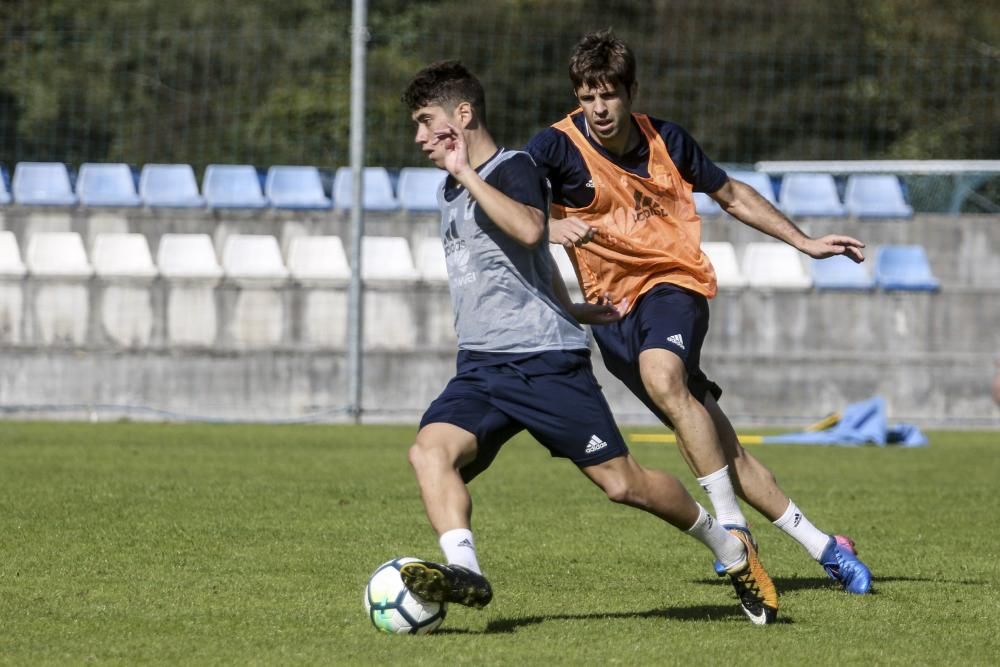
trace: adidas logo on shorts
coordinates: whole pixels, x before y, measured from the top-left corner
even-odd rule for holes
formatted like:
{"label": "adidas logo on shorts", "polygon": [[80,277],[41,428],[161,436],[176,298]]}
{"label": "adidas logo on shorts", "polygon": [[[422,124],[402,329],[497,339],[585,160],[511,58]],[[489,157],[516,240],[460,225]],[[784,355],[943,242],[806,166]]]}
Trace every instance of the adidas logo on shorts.
{"label": "adidas logo on shorts", "polygon": [[588,454],[593,453],[602,449],[608,446],[606,442],[602,440],[596,435],[592,435],[586,448],[584,453]]}
{"label": "adidas logo on shorts", "polygon": [[671,343],[683,350],[687,348],[685,348],[682,335],[679,333],[667,337],[667,342]]}

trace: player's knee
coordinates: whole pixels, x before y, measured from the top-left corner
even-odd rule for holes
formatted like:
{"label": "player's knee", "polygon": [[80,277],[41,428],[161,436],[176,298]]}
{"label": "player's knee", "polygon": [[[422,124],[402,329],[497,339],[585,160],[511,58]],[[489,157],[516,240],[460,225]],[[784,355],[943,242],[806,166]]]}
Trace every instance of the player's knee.
{"label": "player's knee", "polygon": [[647,391],[656,404],[662,408],[669,416],[681,410],[692,398],[683,375],[671,373],[644,379],[644,383]]}
{"label": "player's knee", "polygon": [[633,495],[631,489],[626,480],[618,478],[606,482],[603,489],[609,500],[615,503],[628,505],[633,503]]}
{"label": "player's knee", "polygon": [[408,460],[412,468],[419,474],[421,471],[440,466],[446,464],[446,459],[442,448],[431,443],[418,440],[409,448],[408,455]]}

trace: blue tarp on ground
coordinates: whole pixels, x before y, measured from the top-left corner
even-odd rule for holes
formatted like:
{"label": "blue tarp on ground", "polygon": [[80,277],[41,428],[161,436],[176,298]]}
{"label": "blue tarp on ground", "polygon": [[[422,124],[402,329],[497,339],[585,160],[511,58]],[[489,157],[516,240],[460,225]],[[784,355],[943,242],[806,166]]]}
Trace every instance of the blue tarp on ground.
{"label": "blue tarp on ground", "polygon": [[854,446],[873,444],[880,446],[893,445],[904,447],[919,447],[928,445],[927,437],[914,425],[905,423],[888,425],[884,400],[879,395],[864,401],[848,405],[833,425],[824,429],[763,437],[763,443],[835,445]]}

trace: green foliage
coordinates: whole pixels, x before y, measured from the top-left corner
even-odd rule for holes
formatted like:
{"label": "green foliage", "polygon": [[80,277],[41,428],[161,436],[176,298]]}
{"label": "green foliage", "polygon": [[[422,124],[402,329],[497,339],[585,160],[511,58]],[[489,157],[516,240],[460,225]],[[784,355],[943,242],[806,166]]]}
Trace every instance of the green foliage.
{"label": "green foliage", "polygon": [[[472,484],[480,558],[496,589],[495,601],[481,613],[452,605],[441,632],[427,637],[389,637],[376,632],[363,613],[362,592],[369,573],[386,558],[405,555],[438,557],[437,543],[426,521],[406,458],[414,426],[235,426],[0,422],[0,619],[0,662],[7,664],[199,664],[473,665],[726,664],[738,655],[775,665],[910,664],[992,665],[1000,651],[1000,621],[996,613],[998,536],[981,520],[999,510],[995,488],[1000,472],[996,433],[930,433],[931,447],[921,449],[761,446],[753,449],[818,526],[851,534],[875,574],[876,594],[859,599],[839,591],[801,549],[764,520],[751,516],[763,557],[781,593],[781,623],[770,628],[753,627],[739,612],[730,587],[711,572],[711,556],[703,547],[652,517],[609,502],[582,475],[523,435],[510,442],[490,470]],[[635,443],[631,450],[645,465],[673,471],[706,503],[673,446]]]}
{"label": "green foliage", "polygon": [[[1000,10],[996,4],[932,0],[828,3],[822,0],[747,2],[726,0],[707,6],[694,0],[654,3],[584,0],[498,0],[494,2],[388,0],[369,3],[367,161],[394,167],[424,162],[412,145],[410,121],[398,103],[399,93],[415,70],[438,58],[460,58],[476,71],[486,84],[491,125],[502,142],[516,147],[573,108],[565,67],[571,47],[585,31],[611,26],[632,44],[639,59],[640,109],[687,126],[718,162],[751,162],[762,159],[933,158],[994,158],[1000,150],[1000,124],[995,92],[1000,86]],[[8,163],[24,160],[171,162],[305,163],[333,167],[347,162],[349,140],[351,3],[346,0],[179,0],[169,3],[146,0],[0,2],[0,153]]]}

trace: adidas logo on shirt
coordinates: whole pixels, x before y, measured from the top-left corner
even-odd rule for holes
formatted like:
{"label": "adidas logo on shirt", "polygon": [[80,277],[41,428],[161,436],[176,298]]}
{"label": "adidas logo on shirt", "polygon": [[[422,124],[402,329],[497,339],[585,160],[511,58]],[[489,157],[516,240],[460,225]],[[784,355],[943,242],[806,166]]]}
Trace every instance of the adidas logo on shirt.
{"label": "adidas logo on shirt", "polygon": [[602,449],[608,446],[606,442],[602,440],[596,435],[592,435],[586,448],[584,453],[588,454],[593,453]]}
{"label": "adidas logo on shirt", "polygon": [[681,349],[686,349],[684,344],[682,335],[679,333],[667,337],[667,342],[671,343],[675,345]]}

